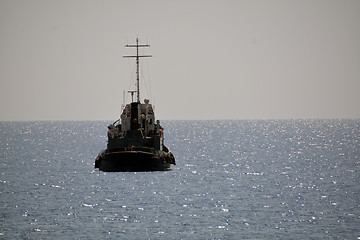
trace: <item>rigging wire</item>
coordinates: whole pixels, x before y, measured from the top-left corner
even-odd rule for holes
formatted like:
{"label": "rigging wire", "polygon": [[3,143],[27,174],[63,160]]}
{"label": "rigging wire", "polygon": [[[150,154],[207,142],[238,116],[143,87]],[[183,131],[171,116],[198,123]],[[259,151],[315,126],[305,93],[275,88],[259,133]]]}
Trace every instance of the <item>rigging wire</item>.
{"label": "rigging wire", "polygon": [[149,90],[150,94],[149,97],[151,100],[152,95],[151,86],[150,71],[149,68],[150,70],[149,65],[149,59],[148,58],[146,59],[147,63],[147,70],[148,78],[149,86]]}
{"label": "rigging wire", "polygon": [[141,77],[142,75],[141,79],[145,89],[148,96],[151,97],[151,94],[150,96],[149,90],[150,86],[149,85],[148,87],[149,83],[147,83],[143,68],[144,68],[143,65],[145,64],[140,64],[142,65],[141,70]]}
{"label": "rigging wire", "polygon": [[[128,60],[128,65],[131,73],[130,82],[129,80],[128,90],[132,90],[131,86],[136,85],[135,82],[135,76],[134,78],[135,72],[135,67],[136,63],[134,64],[133,62],[132,64],[130,60]],[[126,102],[128,102],[128,100],[129,94],[126,94]]]}
{"label": "rigging wire", "polygon": [[[144,67],[144,63],[147,67],[147,71],[149,69],[149,62],[147,58],[146,61],[146,62],[141,61],[140,63],[141,67],[140,66],[140,71],[141,79],[140,77],[141,82],[144,87],[146,91],[147,96],[150,100],[151,98],[151,89],[150,80],[149,71],[146,72],[148,73],[148,77],[146,77],[144,72],[146,69]],[[145,49],[142,49],[142,54],[145,55]]]}
{"label": "rigging wire", "polygon": [[[149,87],[149,100],[153,101],[152,100],[152,94],[151,85],[150,70],[150,66],[149,68],[150,63],[148,58],[146,58],[147,73],[148,77],[147,76]],[[149,42],[148,39],[148,34],[146,37],[146,41],[147,43]]]}

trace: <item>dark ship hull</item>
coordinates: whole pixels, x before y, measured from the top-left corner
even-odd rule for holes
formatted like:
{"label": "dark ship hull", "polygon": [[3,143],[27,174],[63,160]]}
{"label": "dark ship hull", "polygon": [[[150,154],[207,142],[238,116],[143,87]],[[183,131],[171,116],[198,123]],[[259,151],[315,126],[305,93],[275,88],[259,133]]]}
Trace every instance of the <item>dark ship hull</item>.
{"label": "dark ship hull", "polygon": [[147,148],[135,148],[130,149],[116,149],[106,150],[100,153],[96,159],[95,164],[95,168],[99,168],[99,170],[108,172],[131,171],[161,171],[170,170],[171,164],[175,164],[175,160],[173,155],[169,152],[157,151],[153,149]]}

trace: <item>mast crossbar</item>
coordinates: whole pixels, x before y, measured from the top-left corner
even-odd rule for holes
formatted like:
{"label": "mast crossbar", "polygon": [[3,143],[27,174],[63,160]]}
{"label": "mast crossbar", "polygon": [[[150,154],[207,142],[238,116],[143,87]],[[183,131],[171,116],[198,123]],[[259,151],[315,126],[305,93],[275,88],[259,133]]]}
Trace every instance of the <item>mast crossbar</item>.
{"label": "mast crossbar", "polygon": [[125,45],[125,47],[150,47],[150,45]]}
{"label": "mast crossbar", "polygon": [[141,55],[137,56],[135,55],[133,56],[123,56],[123,58],[135,58],[140,57],[138,58],[143,57],[152,57],[152,55]]}

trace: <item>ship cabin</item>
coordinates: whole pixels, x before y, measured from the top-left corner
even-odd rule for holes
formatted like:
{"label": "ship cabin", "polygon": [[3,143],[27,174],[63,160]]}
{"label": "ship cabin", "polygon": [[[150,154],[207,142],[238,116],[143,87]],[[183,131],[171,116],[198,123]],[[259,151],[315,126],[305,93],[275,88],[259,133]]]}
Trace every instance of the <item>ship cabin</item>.
{"label": "ship cabin", "polygon": [[124,106],[120,119],[108,126],[108,148],[124,148],[136,146],[139,147],[149,147],[157,149],[162,150],[163,140],[163,129],[160,125],[160,121],[155,122],[155,117],[153,108],[152,104],[150,104],[148,99],[144,99],[144,103],[137,102],[133,102]]}

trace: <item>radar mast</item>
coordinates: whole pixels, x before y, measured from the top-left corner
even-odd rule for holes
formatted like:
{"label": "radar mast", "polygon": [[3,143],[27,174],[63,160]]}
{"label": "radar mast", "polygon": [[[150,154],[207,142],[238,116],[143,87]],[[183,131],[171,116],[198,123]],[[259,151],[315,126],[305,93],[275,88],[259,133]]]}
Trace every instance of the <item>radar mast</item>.
{"label": "radar mast", "polygon": [[140,94],[139,77],[139,58],[144,57],[152,57],[152,55],[139,55],[139,47],[150,47],[150,45],[144,44],[140,44],[139,46],[139,41],[137,37],[136,39],[136,45],[125,45],[125,47],[136,47],[136,55],[130,56],[122,56],[125,58],[136,58],[137,70],[136,69],[137,77],[137,92],[137,102],[141,103],[140,102]]}

